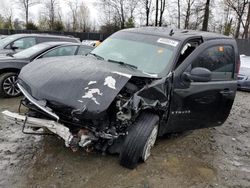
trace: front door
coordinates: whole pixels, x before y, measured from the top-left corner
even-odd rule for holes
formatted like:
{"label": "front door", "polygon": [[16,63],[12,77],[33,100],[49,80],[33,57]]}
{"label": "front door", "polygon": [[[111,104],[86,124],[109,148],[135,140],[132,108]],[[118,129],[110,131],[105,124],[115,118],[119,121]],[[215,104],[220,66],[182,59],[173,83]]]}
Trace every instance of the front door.
{"label": "front door", "polygon": [[[234,40],[216,40],[206,42],[201,45],[188,57],[181,64],[174,72],[174,79],[172,96],[168,124],[166,127],[165,132],[175,132],[221,125],[227,118],[230,112],[235,96],[237,88],[236,71],[236,63],[239,59],[237,48]],[[206,68],[211,71],[211,80],[206,82],[188,80],[183,77],[185,72],[189,73],[192,69],[198,67]]]}

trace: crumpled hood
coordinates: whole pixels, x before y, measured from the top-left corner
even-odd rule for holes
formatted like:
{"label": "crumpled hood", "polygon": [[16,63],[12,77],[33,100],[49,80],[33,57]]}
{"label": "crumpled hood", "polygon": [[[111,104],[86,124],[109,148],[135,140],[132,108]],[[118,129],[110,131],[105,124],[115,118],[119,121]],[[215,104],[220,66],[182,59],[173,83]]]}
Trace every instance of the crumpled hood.
{"label": "crumpled hood", "polygon": [[89,114],[97,114],[106,110],[120,91],[125,85],[131,77],[132,75],[148,77],[149,76],[114,63],[111,63],[94,59],[91,57],[69,57],[62,59],[53,59],[53,58],[37,62],[32,62],[23,68],[19,76],[19,82],[32,96],[38,100],[44,100],[61,104],[72,108],[76,110],[80,110]]}

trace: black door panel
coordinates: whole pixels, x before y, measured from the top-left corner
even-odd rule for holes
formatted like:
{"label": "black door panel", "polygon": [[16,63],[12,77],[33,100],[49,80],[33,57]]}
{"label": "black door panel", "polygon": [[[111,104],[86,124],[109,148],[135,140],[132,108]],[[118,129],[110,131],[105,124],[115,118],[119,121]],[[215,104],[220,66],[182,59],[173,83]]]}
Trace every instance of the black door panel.
{"label": "black door panel", "polygon": [[[227,118],[230,112],[235,96],[237,88],[237,82],[234,75],[236,66],[234,65],[237,60],[238,56],[237,48],[234,40],[222,40],[221,42],[215,41],[209,41],[199,47],[175,70],[174,83],[171,103],[170,108],[170,114],[167,126],[166,127],[165,132],[175,132],[194,129],[217,126],[222,124]],[[206,49],[212,56],[204,59],[209,61],[202,61],[202,67],[207,68],[212,66],[211,70],[215,76],[216,74],[216,81],[215,79],[208,82],[194,82],[183,79],[183,73],[187,71],[191,71],[192,63],[196,63],[195,67],[197,67],[197,58],[200,61],[202,55],[206,53]],[[220,58],[216,59],[216,55],[222,57],[222,61],[225,61],[228,51],[223,54],[223,46],[230,46],[230,49],[235,50],[228,57],[230,58],[235,57],[227,62],[221,63]],[[231,70],[224,68],[228,62],[230,62]],[[215,69],[214,67],[218,68],[221,64],[223,66],[222,70]],[[217,45],[219,50],[217,53]],[[220,78],[226,80],[219,80]],[[209,65],[210,61],[212,65]],[[214,50],[215,52],[211,54]]]}

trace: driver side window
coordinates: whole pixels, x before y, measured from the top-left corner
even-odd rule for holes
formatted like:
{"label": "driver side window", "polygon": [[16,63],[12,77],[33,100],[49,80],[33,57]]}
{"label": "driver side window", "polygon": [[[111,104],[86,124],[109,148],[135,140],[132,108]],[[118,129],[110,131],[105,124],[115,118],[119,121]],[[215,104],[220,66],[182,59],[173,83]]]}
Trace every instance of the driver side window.
{"label": "driver side window", "polygon": [[[33,37],[25,37],[27,38],[22,38],[17,40],[13,42],[12,46],[17,48],[18,49],[24,50],[25,49],[29,48],[35,45],[36,43],[36,39]],[[8,46],[9,48],[11,47],[9,46]]]}
{"label": "driver side window", "polygon": [[206,68],[207,69],[211,71],[212,75],[212,80],[230,80],[233,78],[234,68],[235,57],[234,56],[234,51],[233,47],[228,45],[228,46],[223,45],[221,46],[217,46],[211,47],[207,49],[198,56],[192,64],[192,69],[198,67]]}

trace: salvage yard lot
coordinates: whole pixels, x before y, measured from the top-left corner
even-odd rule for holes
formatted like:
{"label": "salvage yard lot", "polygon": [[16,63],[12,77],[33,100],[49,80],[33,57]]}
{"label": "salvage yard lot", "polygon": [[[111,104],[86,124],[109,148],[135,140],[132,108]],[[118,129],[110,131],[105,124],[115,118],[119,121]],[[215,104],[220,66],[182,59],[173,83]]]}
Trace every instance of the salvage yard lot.
{"label": "salvage yard lot", "polygon": [[[166,136],[158,140],[151,157],[145,164],[139,165],[137,169],[133,170],[129,170],[122,167],[118,164],[117,156],[108,155],[104,156],[98,153],[86,153],[82,150],[74,153],[69,149],[64,147],[64,142],[55,137],[47,136],[43,137],[39,136],[25,135],[21,133],[21,127],[14,125],[10,125],[0,116],[0,187],[99,187],[114,187],[118,188],[123,187],[198,187],[250,187],[250,93],[244,92],[238,92],[230,117],[223,126],[214,128],[186,132],[178,135],[174,134]],[[0,112],[6,109],[11,110],[17,110],[19,99],[0,99]]]}

